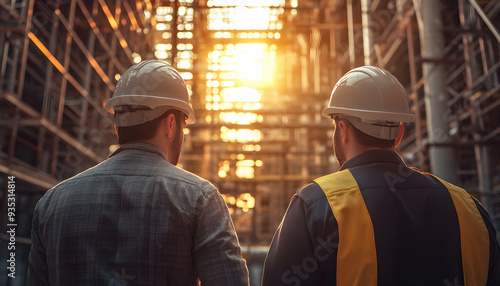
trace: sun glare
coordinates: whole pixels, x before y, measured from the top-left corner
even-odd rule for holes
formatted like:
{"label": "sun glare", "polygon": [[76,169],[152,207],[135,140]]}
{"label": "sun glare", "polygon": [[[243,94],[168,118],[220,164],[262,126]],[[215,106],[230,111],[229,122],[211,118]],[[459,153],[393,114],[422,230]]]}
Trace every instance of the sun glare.
{"label": "sun glare", "polygon": [[[213,49],[208,55],[207,62],[210,71],[206,73],[206,83],[207,91],[205,107],[209,110],[219,111],[217,122],[231,124],[242,125],[242,128],[229,128],[225,126],[220,128],[220,138],[223,142],[252,143],[243,145],[241,150],[249,152],[257,152],[261,150],[260,143],[263,135],[261,130],[245,128],[245,126],[263,121],[263,116],[257,112],[262,108],[262,88],[269,87],[274,83],[275,61],[277,46],[265,41],[269,39],[277,40],[280,36],[279,31],[283,25],[279,17],[283,12],[284,0],[258,0],[254,1],[230,0],[208,0],[206,5],[210,8],[207,16],[208,24],[208,29],[213,31],[212,39],[223,39],[232,41],[214,44]],[[238,157],[235,174],[229,174],[229,162],[225,161],[220,167],[218,174],[220,178],[226,178],[231,175],[240,178],[252,179],[255,175],[255,168],[263,165],[262,161],[245,160]],[[206,116],[207,121],[214,122],[214,118]],[[238,202],[243,205],[243,200]]]}

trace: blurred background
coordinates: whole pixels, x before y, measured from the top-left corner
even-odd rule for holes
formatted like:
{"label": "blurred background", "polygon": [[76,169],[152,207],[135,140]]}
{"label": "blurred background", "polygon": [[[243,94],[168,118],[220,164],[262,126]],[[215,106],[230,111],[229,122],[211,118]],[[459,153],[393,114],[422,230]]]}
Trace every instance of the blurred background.
{"label": "blurred background", "polygon": [[[67,0],[51,1],[29,0],[0,0],[0,174],[0,228],[0,285],[24,285],[33,209],[45,191],[60,182],[102,161],[118,147],[112,117],[103,108],[121,74],[130,66],[147,59],[162,59],[179,70],[188,87],[198,123],[187,126],[180,166],[214,183],[226,199],[250,270],[252,285],[260,285],[262,266],[271,239],[297,189],[318,177],[336,171],[338,167],[332,148],[332,122],[320,115],[337,80],[349,69],[368,64],[385,68],[395,75],[407,89],[409,104],[418,119],[408,126],[398,151],[407,164],[435,174],[465,188],[485,205],[498,230],[500,226],[500,42],[500,0],[450,0],[253,0]],[[16,176],[16,279],[7,278],[7,178]]]}

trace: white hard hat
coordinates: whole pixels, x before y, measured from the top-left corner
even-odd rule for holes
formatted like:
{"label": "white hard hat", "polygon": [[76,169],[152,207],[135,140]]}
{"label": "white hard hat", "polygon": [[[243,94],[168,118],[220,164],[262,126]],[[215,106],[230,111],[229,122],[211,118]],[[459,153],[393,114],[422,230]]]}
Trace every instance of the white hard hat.
{"label": "white hard hat", "polygon": [[115,124],[119,127],[125,127],[140,124],[158,117],[168,110],[173,109],[182,111],[188,118],[186,123],[191,124],[196,121],[194,111],[189,104],[189,97],[186,85],[179,73],[171,66],[163,61],[153,60],[147,60],[139,63],[129,68],[120,78],[115,88],[113,95],[107,102],[105,107],[108,112],[114,111],[115,115]]}
{"label": "white hard hat", "polygon": [[406,123],[414,121],[415,116],[410,113],[407,98],[406,91],[397,79],[390,73],[387,70],[372,66],[363,66],[351,70],[341,77],[334,87],[331,94],[329,105],[322,110],[322,115],[333,118],[335,116],[347,119],[357,128],[368,135],[383,139],[394,139],[398,136],[399,124]]}

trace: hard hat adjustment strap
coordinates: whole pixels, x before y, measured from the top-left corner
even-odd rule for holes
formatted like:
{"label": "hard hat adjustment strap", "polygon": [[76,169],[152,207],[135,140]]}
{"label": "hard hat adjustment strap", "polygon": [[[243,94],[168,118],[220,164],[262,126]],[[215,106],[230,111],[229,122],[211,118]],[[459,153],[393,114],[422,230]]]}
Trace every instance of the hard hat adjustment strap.
{"label": "hard hat adjustment strap", "polygon": [[150,107],[146,106],[138,105],[134,106],[130,105],[121,105],[119,106],[115,106],[114,109],[115,113],[121,114],[122,113],[133,112],[141,110],[147,111],[152,110]]}
{"label": "hard hat adjustment strap", "polygon": [[332,116],[335,120],[340,119],[345,119],[349,121],[353,126],[362,132],[368,135],[378,138],[388,140],[396,139],[399,134],[399,123],[396,125],[393,121],[389,124],[384,124],[380,121],[372,123],[364,121],[360,118],[341,114],[336,115]]}
{"label": "hard hat adjustment strap", "polygon": [[141,124],[159,117],[160,116],[169,110],[175,108],[172,106],[161,106],[153,109],[147,108],[148,109],[140,108],[136,108],[132,111],[123,111],[117,112],[115,109],[115,125],[119,127],[124,127],[136,125]]}

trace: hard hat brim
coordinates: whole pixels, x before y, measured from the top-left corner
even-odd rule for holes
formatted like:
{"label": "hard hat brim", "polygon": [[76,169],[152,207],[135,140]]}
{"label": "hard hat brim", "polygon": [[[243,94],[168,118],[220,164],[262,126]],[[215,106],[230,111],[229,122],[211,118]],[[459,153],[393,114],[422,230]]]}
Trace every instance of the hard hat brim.
{"label": "hard hat brim", "polygon": [[139,105],[146,106],[152,109],[161,106],[171,106],[185,113],[189,117],[186,121],[187,124],[192,124],[196,122],[195,114],[194,111],[190,105],[183,101],[178,99],[146,95],[125,95],[123,96],[114,96],[108,100],[105,106],[107,112],[114,113],[113,107],[123,105]]}
{"label": "hard hat brim", "polygon": [[331,118],[333,114],[344,114],[352,116],[361,118],[365,120],[373,121],[388,122],[398,122],[407,123],[415,121],[415,115],[412,114],[398,113],[382,111],[377,111],[357,109],[336,107],[327,107],[323,109],[322,114],[323,116]]}

